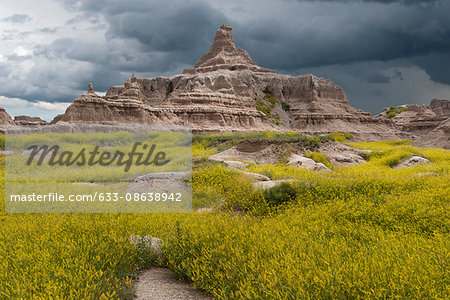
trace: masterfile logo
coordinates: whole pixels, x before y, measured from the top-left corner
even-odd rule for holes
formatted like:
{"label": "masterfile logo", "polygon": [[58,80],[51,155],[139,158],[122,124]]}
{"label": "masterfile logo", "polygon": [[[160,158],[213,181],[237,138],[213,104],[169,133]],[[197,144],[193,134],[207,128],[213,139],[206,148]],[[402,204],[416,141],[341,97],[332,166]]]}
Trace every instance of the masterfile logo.
{"label": "masterfile logo", "polygon": [[8,154],[5,160],[5,211],[9,213],[52,212],[125,212],[129,213],[144,212],[190,212],[192,196],[191,185],[192,151],[191,146],[192,138],[190,128],[178,127],[124,126],[104,126],[94,125],[60,126],[41,128],[23,128],[11,127],[7,129],[5,140],[5,149]]}

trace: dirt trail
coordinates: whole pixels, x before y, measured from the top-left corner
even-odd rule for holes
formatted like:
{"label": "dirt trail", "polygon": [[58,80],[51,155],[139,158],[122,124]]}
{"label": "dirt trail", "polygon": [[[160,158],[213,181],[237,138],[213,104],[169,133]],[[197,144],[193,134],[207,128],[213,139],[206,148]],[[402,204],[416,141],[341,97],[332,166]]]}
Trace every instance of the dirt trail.
{"label": "dirt trail", "polygon": [[136,287],[136,294],[135,299],[142,300],[154,299],[163,300],[182,300],[186,299],[197,300],[211,300],[212,298],[201,293],[187,283],[182,282],[176,278],[175,274],[170,269],[156,267],[140,272]]}

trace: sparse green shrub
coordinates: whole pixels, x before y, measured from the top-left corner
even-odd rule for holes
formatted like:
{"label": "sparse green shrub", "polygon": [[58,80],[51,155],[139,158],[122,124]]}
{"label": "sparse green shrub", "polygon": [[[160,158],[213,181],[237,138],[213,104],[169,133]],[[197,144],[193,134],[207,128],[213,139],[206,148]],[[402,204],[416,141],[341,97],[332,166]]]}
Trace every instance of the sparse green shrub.
{"label": "sparse green shrub", "polygon": [[333,166],[330,162],[328,158],[325,154],[318,152],[309,152],[304,155],[305,157],[313,159],[315,162],[324,164],[326,166],[331,169]]}
{"label": "sparse green shrub", "polygon": [[269,94],[265,94],[265,99],[267,99],[271,104],[272,109],[275,105],[280,103],[280,101],[271,95]]}
{"label": "sparse green shrub", "polygon": [[397,108],[395,107],[390,107],[387,112],[386,118],[393,118],[397,113]]}
{"label": "sparse green shrub", "polygon": [[335,132],[331,134],[330,134],[334,139],[337,142],[341,143],[345,142],[346,139],[345,138],[343,134],[339,132]]}
{"label": "sparse green shrub", "polygon": [[284,111],[289,112],[290,110],[290,106],[289,104],[285,102],[281,102],[281,106]]}
{"label": "sparse green shrub", "polygon": [[270,121],[277,125],[278,125],[282,124],[279,122],[280,118],[276,113],[272,113],[272,111],[276,104],[280,104],[279,100],[278,100],[269,94],[265,94],[264,100],[260,99],[256,99],[256,106],[255,104],[256,109],[264,113]]}
{"label": "sparse green shrub", "polygon": [[354,138],[353,137],[352,134],[348,133],[344,133],[344,137],[346,140],[350,140]]}
{"label": "sparse green shrub", "polygon": [[296,196],[296,191],[294,187],[290,184],[286,182],[282,182],[282,183],[271,188],[264,190],[263,194],[266,201],[270,208],[271,207],[278,206],[292,201],[295,200]]}
{"label": "sparse green shrub", "polygon": [[394,117],[405,110],[410,106],[408,105],[405,106],[401,108],[395,107],[390,107],[387,112],[386,118],[392,118]]}

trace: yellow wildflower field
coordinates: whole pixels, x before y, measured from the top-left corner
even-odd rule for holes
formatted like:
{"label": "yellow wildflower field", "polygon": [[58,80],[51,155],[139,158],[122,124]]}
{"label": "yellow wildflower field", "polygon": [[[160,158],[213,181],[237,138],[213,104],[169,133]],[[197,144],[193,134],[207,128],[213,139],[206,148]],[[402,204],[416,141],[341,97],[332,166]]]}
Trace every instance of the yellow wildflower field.
{"label": "yellow wildflower field", "polygon": [[[367,154],[367,163],[350,167],[337,167],[330,173],[313,172],[283,165],[250,165],[249,171],[266,175],[273,179],[292,179],[293,199],[278,206],[271,206],[264,192],[253,187],[251,179],[218,163],[193,166],[193,204],[195,208],[212,207],[214,211],[185,214],[4,214],[4,157],[0,161],[1,166],[0,261],[0,298],[65,299],[89,299],[132,298],[134,281],[138,270],[156,264],[169,267],[181,277],[218,299],[388,298],[421,299],[448,299],[450,295],[449,250],[450,151],[435,149],[419,149],[399,142],[353,143],[357,148],[374,150]],[[131,235],[148,235],[162,239],[163,257],[153,257],[141,249],[137,249],[128,241]],[[412,154],[426,156],[432,163],[403,169],[392,169],[393,165]],[[206,144],[193,144],[194,150],[202,156],[216,152]]]}

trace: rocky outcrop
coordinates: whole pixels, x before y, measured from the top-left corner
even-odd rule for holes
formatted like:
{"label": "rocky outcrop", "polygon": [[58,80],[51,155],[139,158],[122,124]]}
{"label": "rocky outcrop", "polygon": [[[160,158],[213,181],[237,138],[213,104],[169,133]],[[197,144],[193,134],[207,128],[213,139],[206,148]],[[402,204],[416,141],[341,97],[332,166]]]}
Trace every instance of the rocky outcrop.
{"label": "rocky outcrop", "polygon": [[[236,49],[231,27],[223,24],[217,32],[213,43],[208,52],[202,56],[192,69],[187,69],[181,74],[168,77],[142,78],[131,77],[123,85],[110,87],[105,96],[99,96],[91,88],[88,92],[78,97],[61,118],[54,122],[81,122],[109,124],[126,123],[161,124],[172,124],[192,126],[194,131],[226,131],[267,130],[278,131],[294,129],[306,134],[321,134],[340,131],[350,133],[365,140],[386,139],[397,139],[404,136],[395,127],[390,119],[373,117],[368,113],[351,107],[342,88],[328,80],[310,75],[295,76],[278,74],[271,70],[258,66],[243,49]],[[265,97],[267,93],[276,98],[277,103],[262,109],[258,105]],[[283,103],[285,110],[281,109]]]}
{"label": "rocky outcrop", "polygon": [[430,108],[438,115],[442,115],[448,118],[449,117],[450,117],[450,100],[440,99],[435,98],[431,100],[430,104]]}
{"label": "rocky outcrop", "polygon": [[15,116],[14,118],[14,122],[16,125],[25,126],[42,126],[47,125],[47,122],[38,117],[32,117],[24,115],[19,115],[21,116]]}
{"label": "rocky outcrop", "polygon": [[395,125],[398,129],[408,133],[415,139],[413,145],[421,147],[439,147],[449,149],[450,145],[449,114],[450,116],[450,101],[442,99],[432,99],[429,105],[415,105],[417,104],[404,105],[396,107],[385,108],[378,116],[379,117],[389,118]]}
{"label": "rocky outcrop", "polygon": [[231,26],[224,24],[216,33],[213,44],[208,52],[201,56],[197,63],[195,64],[193,69],[185,69],[183,73],[193,74],[200,73],[205,73],[220,70],[226,70],[237,71],[248,70],[258,72],[264,72],[275,73],[275,71],[258,66],[251,58],[245,50],[240,49],[236,49]]}
{"label": "rocky outcrop", "polygon": [[2,127],[6,125],[10,125],[14,124],[14,122],[11,117],[6,111],[4,108],[0,107],[0,126]]}
{"label": "rocky outcrop", "polygon": [[437,127],[426,134],[419,137],[412,143],[413,146],[425,148],[436,148],[450,149],[450,120],[449,118],[444,121]]}
{"label": "rocky outcrop", "polygon": [[419,156],[413,156],[401,162],[394,167],[394,168],[399,169],[404,168],[411,167],[422,164],[430,164],[430,162],[427,158]]}
{"label": "rocky outcrop", "polygon": [[294,154],[292,154],[289,158],[287,165],[297,167],[303,168],[308,170],[317,171],[329,171],[331,170],[322,163],[317,163],[312,159],[304,157],[300,155]]}
{"label": "rocky outcrop", "polygon": [[425,134],[432,130],[441,124],[446,118],[441,112],[437,113],[428,105],[421,105],[412,104],[408,105],[405,105],[393,108],[386,108],[378,115],[384,117],[393,121],[396,126],[401,130],[412,134],[418,136]]}

